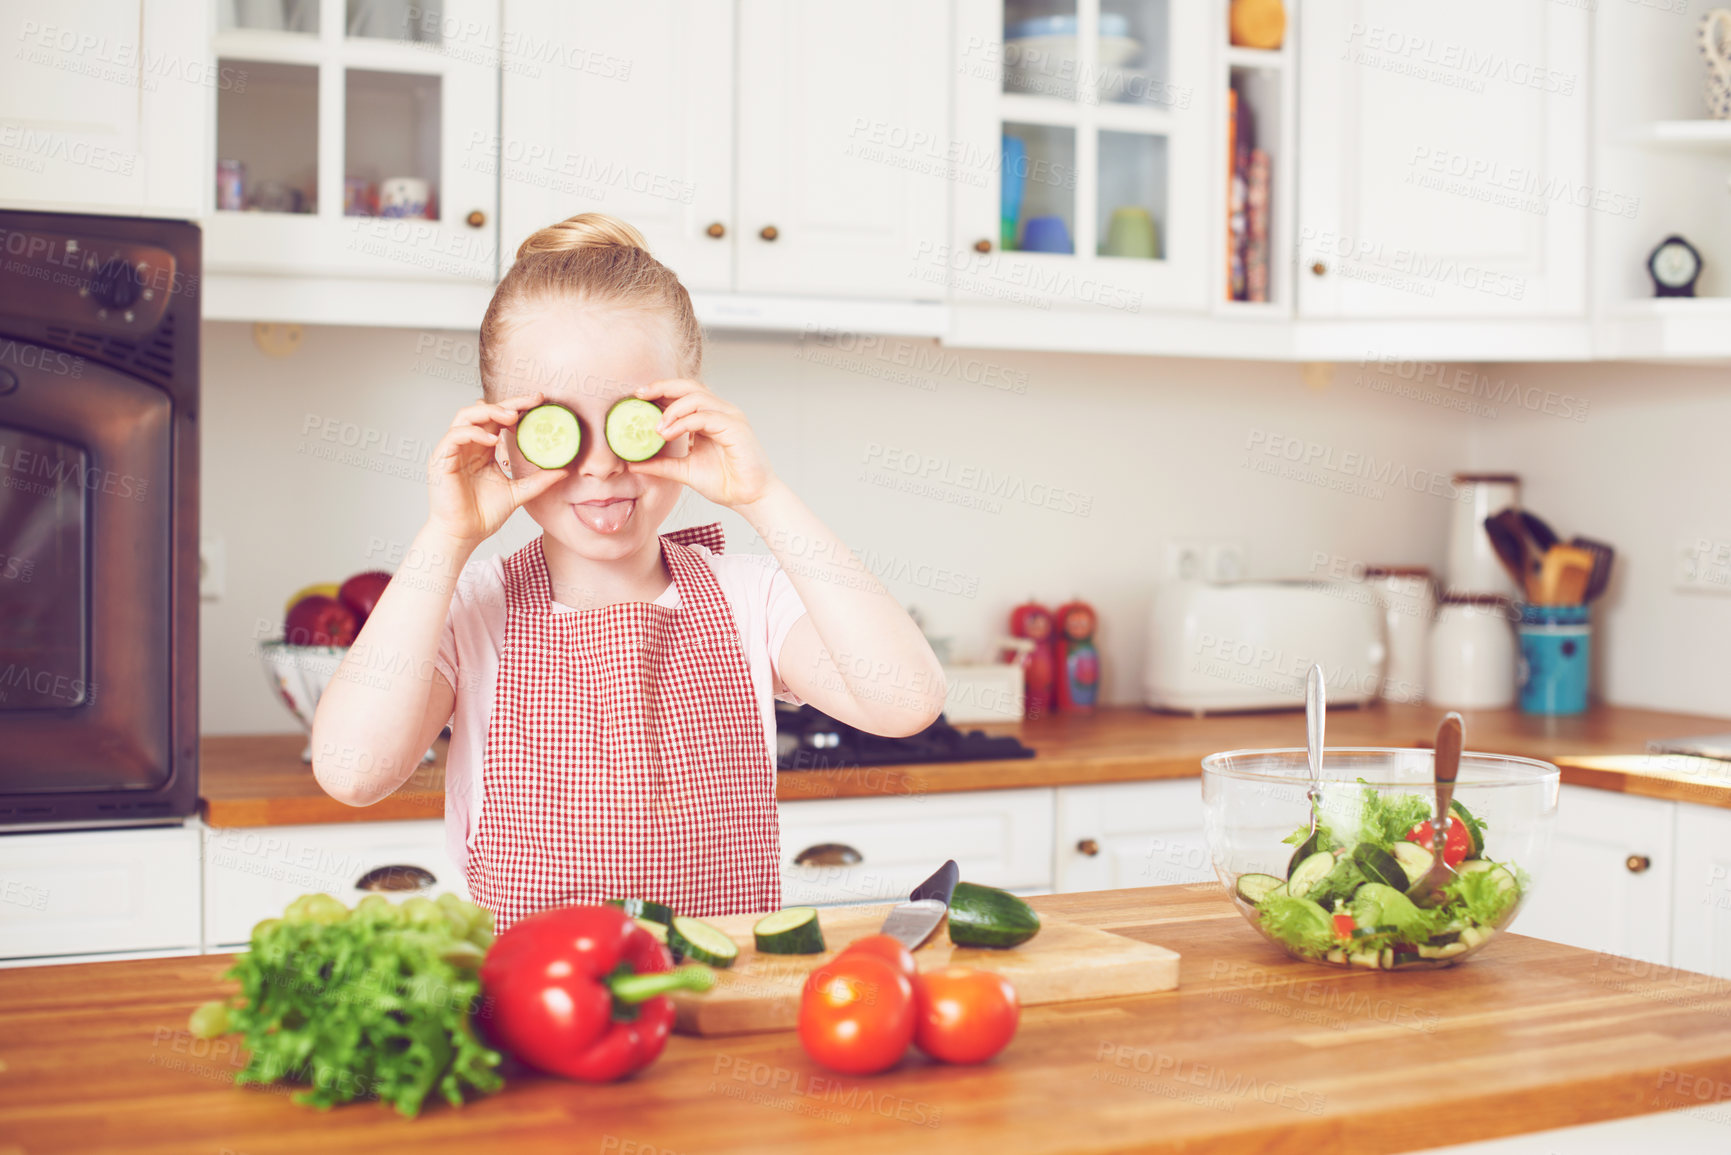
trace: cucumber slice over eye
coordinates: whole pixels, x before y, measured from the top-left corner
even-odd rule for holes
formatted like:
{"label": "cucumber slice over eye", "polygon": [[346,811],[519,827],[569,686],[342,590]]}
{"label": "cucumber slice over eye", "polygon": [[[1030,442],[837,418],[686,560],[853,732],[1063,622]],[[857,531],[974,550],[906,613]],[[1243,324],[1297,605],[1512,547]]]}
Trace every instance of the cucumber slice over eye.
{"label": "cucumber slice over eye", "polygon": [[581,442],[581,430],[575,414],[569,409],[556,403],[547,403],[529,410],[518,419],[515,430],[518,447],[527,461],[541,469],[559,469],[568,465],[577,457]]}
{"label": "cucumber slice over eye", "polygon": [[638,462],[646,460],[658,453],[667,442],[655,431],[662,418],[662,410],[648,400],[628,397],[618,401],[609,410],[605,424],[605,433],[608,444],[616,456],[627,462]]}
{"label": "cucumber slice over eye", "polygon": [[753,929],[756,948],[760,953],[789,955],[822,953],[825,948],[817,911],[809,907],[797,907],[782,910],[766,916],[757,922]]}
{"label": "cucumber slice over eye", "polygon": [[675,916],[672,921],[668,934],[668,947],[695,961],[719,968],[730,967],[737,957],[738,947],[728,935],[711,925],[694,918]]}

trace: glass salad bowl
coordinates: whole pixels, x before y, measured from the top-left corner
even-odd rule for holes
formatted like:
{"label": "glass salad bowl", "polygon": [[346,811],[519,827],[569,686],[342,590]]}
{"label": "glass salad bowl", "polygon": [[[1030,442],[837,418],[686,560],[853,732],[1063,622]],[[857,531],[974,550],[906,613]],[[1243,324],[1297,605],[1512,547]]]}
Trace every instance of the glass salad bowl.
{"label": "glass salad bowl", "polygon": [[1456,872],[1445,887],[1446,903],[1422,908],[1405,893],[1430,869],[1431,819],[1436,801],[1431,750],[1395,748],[1327,748],[1321,774],[1317,832],[1310,835],[1309,768],[1304,748],[1223,752],[1204,758],[1202,780],[1205,830],[1214,869],[1241,913],[1261,934],[1295,957],[1319,963],[1390,970],[1447,967],[1475,953],[1511,924],[1547,861],[1556,813],[1560,776],[1556,766],[1536,760],[1471,752],[1462,753],[1444,856]]}

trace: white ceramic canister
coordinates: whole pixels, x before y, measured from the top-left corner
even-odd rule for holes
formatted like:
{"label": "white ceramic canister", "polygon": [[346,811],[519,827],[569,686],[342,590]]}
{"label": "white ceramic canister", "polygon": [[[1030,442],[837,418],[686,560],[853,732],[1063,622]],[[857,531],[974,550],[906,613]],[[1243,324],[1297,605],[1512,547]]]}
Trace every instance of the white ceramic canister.
{"label": "white ceramic canister", "polygon": [[1426,686],[1428,703],[1443,709],[1496,709],[1512,707],[1516,699],[1519,650],[1512,623],[1514,616],[1510,600],[1496,595],[1448,594],[1442,598],[1430,633]]}
{"label": "white ceramic canister", "polygon": [[1426,698],[1428,642],[1436,611],[1435,583],[1430,568],[1419,566],[1370,566],[1365,569],[1365,583],[1374,593],[1383,614],[1387,647],[1387,657],[1380,696],[1389,702],[1422,703]]}
{"label": "white ceramic canister", "polygon": [[1451,477],[1456,499],[1451,522],[1443,587],[1449,593],[1472,594],[1494,594],[1512,598],[1520,596],[1521,592],[1499,560],[1484,528],[1485,520],[1506,508],[1520,506],[1520,480],[1514,474],[1460,473]]}

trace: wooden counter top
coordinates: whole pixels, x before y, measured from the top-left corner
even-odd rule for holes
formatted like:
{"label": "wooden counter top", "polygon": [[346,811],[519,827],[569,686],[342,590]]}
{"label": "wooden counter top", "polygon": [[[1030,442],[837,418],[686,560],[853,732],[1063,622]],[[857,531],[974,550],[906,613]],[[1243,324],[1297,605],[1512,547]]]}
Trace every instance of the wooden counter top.
{"label": "wooden counter top", "polygon": [[[782,772],[778,777],[777,799],[790,800],[1053,786],[1197,776],[1201,757],[1220,750],[1303,745],[1303,721],[1297,712],[1194,717],[1153,713],[1139,708],[1112,708],[1087,717],[1058,716],[1033,722],[980,727],[994,733],[1015,734],[1038,752],[1034,759]],[[1698,760],[1644,758],[1648,741],[1731,729],[1727,719],[1601,705],[1575,718],[1540,718],[1513,711],[1466,711],[1468,749],[1541,758],[1560,765],[1565,782],[1648,796],[1731,807],[1731,768]],[[298,757],[305,739],[298,735],[207,736],[201,743],[201,787],[206,821],[219,827],[443,817],[443,762],[424,768],[394,795],[369,808],[351,808],[326,797]],[[1440,713],[1431,707],[1384,704],[1366,708],[1330,710],[1327,737],[1331,746],[1428,746]]]}
{"label": "wooden counter top", "polygon": [[1037,897],[1038,909],[1181,951],[1181,988],[1157,995],[1025,1009],[1018,1038],[998,1060],[977,1068],[938,1066],[913,1053],[894,1071],[875,1077],[832,1076],[810,1063],[791,1032],[716,1039],[674,1037],[657,1064],[624,1084],[594,1087],[516,1075],[502,1093],[456,1110],[439,1103],[412,1121],[372,1103],[319,1111],[292,1105],[280,1089],[235,1088],[227,1044],[196,1042],[184,1031],[190,1009],[233,988],[221,980],[228,955],[0,970],[0,1150],[183,1154],[190,1151],[338,1155],[496,1151],[653,1155],[716,1152],[997,1152],[1371,1153],[1463,1142],[1731,1099],[1731,982],[1511,935],[1452,971],[1401,974],[1338,970],[1293,961],[1252,932],[1213,884]]}

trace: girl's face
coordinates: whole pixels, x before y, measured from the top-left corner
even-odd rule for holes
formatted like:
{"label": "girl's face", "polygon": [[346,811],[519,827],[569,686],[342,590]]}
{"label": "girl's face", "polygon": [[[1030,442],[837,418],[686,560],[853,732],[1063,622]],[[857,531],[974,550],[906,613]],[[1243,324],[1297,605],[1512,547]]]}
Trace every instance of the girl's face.
{"label": "girl's face", "polygon": [[[531,517],[558,543],[589,561],[610,561],[628,557],[650,545],[679,498],[680,483],[635,472],[611,451],[605,439],[605,417],[612,404],[646,384],[679,376],[668,331],[651,313],[570,303],[546,306],[517,324],[501,345],[502,377],[491,384],[490,396],[504,398],[535,392],[574,411],[582,430],[579,455],[564,471],[568,478],[525,505]],[[537,468],[523,457],[512,434],[502,437],[512,477],[526,477]],[[689,450],[689,435],[670,441],[663,454],[683,457]]]}

